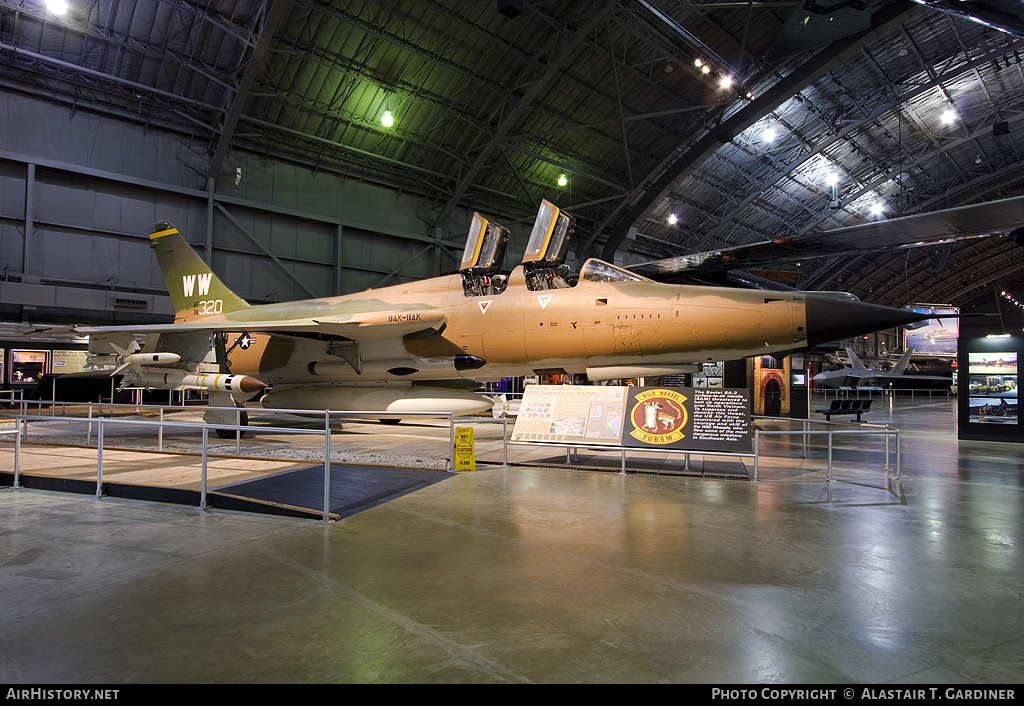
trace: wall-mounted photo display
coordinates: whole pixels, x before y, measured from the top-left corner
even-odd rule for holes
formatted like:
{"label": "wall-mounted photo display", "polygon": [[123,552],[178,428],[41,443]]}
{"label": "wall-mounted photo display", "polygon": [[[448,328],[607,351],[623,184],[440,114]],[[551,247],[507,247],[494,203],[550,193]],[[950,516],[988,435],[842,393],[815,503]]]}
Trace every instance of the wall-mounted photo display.
{"label": "wall-mounted photo display", "polygon": [[904,351],[909,347],[913,347],[917,353],[926,355],[955,357],[958,351],[959,321],[955,316],[959,314],[959,308],[939,307],[920,305],[908,309],[919,313],[940,315],[945,318],[930,319],[912,328],[905,329]]}
{"label": "wall-mounted photo display", "polygon": [[50,352],[45,350],[25,350],[11,349],[10,377],[8,381],[12,384],[36,384],[48,371],[48,367]]}
{"label": "wall-mounted photo display", "polygon": [[969,422],[984,424],[1018,424],[1018,401],[1017,380],[1018,368],[1016,352],[998,351],[996,352],[972,352],[968,354]]}

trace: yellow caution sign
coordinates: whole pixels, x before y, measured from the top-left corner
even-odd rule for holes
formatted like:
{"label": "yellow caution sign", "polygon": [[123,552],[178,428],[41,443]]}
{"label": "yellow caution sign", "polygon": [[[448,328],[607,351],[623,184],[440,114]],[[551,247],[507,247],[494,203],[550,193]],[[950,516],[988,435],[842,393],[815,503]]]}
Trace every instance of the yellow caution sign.
{"label": "yellow caution sign", "polygon": [[453,454],[453,467],[455,471],[475,471],[475,447],[472,427],[456,427],[455,432]]}

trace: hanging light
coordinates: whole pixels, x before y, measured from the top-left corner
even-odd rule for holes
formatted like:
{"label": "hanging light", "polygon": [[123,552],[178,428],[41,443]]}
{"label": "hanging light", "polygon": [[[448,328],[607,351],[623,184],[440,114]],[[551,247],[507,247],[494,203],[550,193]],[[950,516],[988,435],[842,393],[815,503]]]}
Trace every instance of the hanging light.
{"label": "hanging light", "polygon": [[393,115],[389,109],[386,109],[383,114],[381,120],[381,124],[385,127],[391,127],[394,123]]}
{"label": "hanging light", "polygon": [[565,173],[561,173],[558,178],[557,182],[559,186],[566,186],[569,182]]}
{"label": "hanging light", "polygon": [[63,0],[47,0],[46,5],[47,9],[54,15],[65,15],[68,11],[67,3]]}
{"label": "hanging light", "polygon": [[678,220],[676,214],[672,213],[674,214],[670,214],[667,220],[670,225],[674,225],[676,224]]}

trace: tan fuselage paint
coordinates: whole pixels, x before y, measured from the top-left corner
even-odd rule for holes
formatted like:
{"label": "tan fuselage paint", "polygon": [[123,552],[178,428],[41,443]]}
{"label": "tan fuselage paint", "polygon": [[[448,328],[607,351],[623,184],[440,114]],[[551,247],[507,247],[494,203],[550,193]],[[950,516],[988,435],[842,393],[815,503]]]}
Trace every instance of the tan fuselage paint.
{"label": "tan fuselage paint", "polygon": [[[587,367],[647,364],[684,365],[787,351],[800,346],[806,337],[803,294],[664,284],[646,281],[602,283],[582,281],[572,288],[529,291],[521,268],[515,268],[504,293],[467,298],[458,274],[332,298],[259,306],[222,317],[226,321],[239,321],[239,328],[227,338],[231,373],[254,375],[269,383],[349,382],[373,384],[389,381],[472,379],[482,381],[532,374],[536,369],[584,373]],[[354,344],[298,337],[251,333],[248,348],[233,345],[244,330],[244,320],[280,320],[414,308],[443,309],[447,322],[438,333]],[[453,358],[460,353],[486,360],[480,369],[456,371]]]}

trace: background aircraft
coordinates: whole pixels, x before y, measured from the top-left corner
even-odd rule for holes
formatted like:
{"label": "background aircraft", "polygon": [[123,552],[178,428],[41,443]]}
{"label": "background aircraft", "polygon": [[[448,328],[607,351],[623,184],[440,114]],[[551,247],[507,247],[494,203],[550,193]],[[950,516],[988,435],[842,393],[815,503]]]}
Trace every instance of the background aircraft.
{"label": "background aircraft", "polygon": [[[493,401],[472,391],[482,382],[514,376],[559,373],[585,375],[592,381],[695,371],[700,363],[809,349],[817,344],[924,320],[924,315],[838,297],[791,292],[766,294],[755,290],[659,283],[596,259],[587,260],[577,277],[568,277],[562,266],[574,226],[573,218],[546,201],[541,206],[522,263],[506,276],[499,269],[508,240],[508,230],[475,215],[459,274],[336,297],[252,306],[230,291],[168,222],[155,224],[149,237],[177,313],[173,324],[131,327],[74,327],[76,333],[90,335],[90,351],[120,366],[126,387],[173,388],[189,385],[206,386],[216,407],[241,402],[267,385],[273,387],[262,403],[269,408],[312,410],[475,413],[489,409]],[[227,423],[210,414],[207,421]],[[136,335],[147,337],[136,347]]]}
{"label": "background aircraft", "polygon": [[815,385],[825,387],[860,387],[897,386],[902,382],[927,380],[951,382],[951,376],[913,375],[905,375],[914,349],[909,347],[891,371],[881,371],[867,368],[850,347],[846,349],[850,364],[839,370],[821,372],[811,378]]}
{"label": "background aircraft", "polygon": [[781,264],[884,250],[935,245],[982,237],[1008,236],[1018,245],[1024,244],[1024,197],[1015,197],[957,208],[871,222],[856,226],[811,233],[708,252],[691,254],[630,266],[629,271],[666,283],[696,282],[792,291],[791,287],[750,275],[744,271],[770,269]]}

